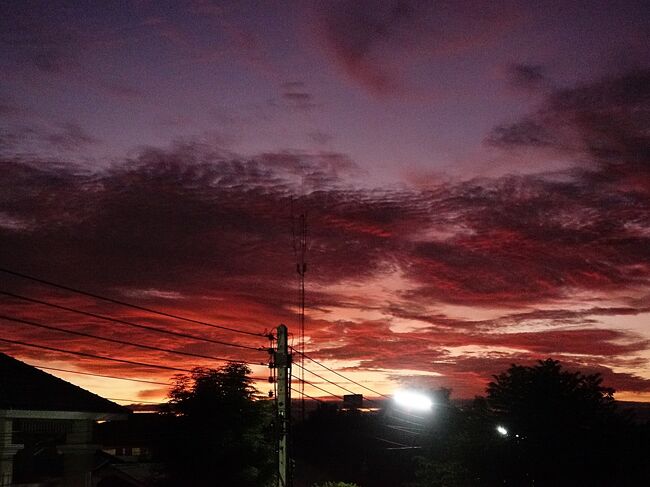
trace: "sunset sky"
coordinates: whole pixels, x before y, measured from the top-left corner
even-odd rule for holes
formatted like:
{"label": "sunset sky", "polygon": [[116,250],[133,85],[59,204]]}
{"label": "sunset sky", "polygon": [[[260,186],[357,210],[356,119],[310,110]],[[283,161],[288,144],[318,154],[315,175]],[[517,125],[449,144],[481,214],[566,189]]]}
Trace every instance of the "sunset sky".
{"label": "sunset sky", "polygon": [[[306,213],[309,239],[306,302],[306,352],[330,367],[385,394],[404,384],[452,388],[454,398],[481,394],[492,375],[514,363],[529,364],[549,356],[580,370],[601,373],[620,399],[650,401],[650,10],[645,1],[208,1],[6,1],[0,3],[0,267],[142,306],[260,334],[286,323],[298,343],[298,285],[292,241],[292,215]],[[169,336],[30,303],[1,294],[1,315],[120,340],[192,353],[265,362],[266,353]],[[265,339],[160,317],[0,273],[0,290],[114,318],[254,347],[269,346]],[[1,319],[1,338],[170,367],[219,366],[219,362],[113,344]],[[0,342],[0,350],[34,365],[166,382],[175,372],[87,358]],[[166,396],[167,386],[51,372],[107,397],[158,401]],[[340,395],[345,392],[308,374],[304,378]],[[340,379],[307,362],[308,367],[336,382]],[[268,369],[259,365],[253,375],[265,376]]]}

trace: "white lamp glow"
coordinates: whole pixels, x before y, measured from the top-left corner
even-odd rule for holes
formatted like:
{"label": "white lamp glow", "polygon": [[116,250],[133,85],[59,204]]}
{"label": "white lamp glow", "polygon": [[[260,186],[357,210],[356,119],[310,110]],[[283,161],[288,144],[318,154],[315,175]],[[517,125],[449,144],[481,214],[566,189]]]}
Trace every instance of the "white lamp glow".
{"label": "white lamp glow", "polygon": [[405,409],[420,411],[427,411],[431,410],[433,403],[429,397],[421,393],[407,390],[399,390],[394,393],[393,397],[396,404]]}
{"label": "white lamp glow", "polygon": [[503,426],[502,425],[498,425],[496,428],[497,432],[501,435],[503,436],[507,436],[508,434],[508,430]]}

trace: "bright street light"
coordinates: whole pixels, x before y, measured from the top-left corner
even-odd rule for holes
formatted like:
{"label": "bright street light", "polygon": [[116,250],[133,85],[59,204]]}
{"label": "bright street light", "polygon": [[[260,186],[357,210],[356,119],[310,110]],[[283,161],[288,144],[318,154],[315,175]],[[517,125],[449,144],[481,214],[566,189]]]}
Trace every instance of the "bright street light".
{"label": "bright street light", "polygon": [[501,435],[503,436],[507,436],[508,434],[508,430],[503,426],[502,425],[498,425],[496,428],[497,432]]}
{"label": "bright street light", "polygon": [[418,392],[410,390],[399,390],[394,393],[393,398],[396,404],[405,409],[417,411],[429,411],[432,409],[433,403],[430,397]]}

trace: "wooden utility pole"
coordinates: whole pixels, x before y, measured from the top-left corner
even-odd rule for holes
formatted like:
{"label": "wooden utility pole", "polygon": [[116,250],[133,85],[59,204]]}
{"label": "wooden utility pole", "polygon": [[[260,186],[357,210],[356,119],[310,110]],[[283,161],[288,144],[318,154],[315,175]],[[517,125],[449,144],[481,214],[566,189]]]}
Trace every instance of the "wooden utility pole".
{"label": "wooden utility pole", "polygon": [[277,327],[277,348],[275,352],[274,365],[277,369],[277,417],[279,433],[278,442],[278,460],[279,464],[278,479],[278,487],[291,487],[292,481],[291,466],[288,448],[289,444],[290,416],[291,399],[290,394],[290,382],[291,358],[288,347],[288,338],[287,327],[282,324]]}

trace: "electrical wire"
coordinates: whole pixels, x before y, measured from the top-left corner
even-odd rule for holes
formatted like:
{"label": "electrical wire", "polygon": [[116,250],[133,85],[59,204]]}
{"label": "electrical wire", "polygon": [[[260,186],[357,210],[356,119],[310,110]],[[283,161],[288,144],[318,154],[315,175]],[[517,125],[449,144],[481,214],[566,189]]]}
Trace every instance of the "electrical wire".
{"label": "electrical wire", "polygon": [[75,331],[43,324],[4,315],[0,315],[0,319],[2,319],[40,328],[74,335],[118,344],[132,346],[144,349],[158,351],[191,357],[222,361],[230,363],[237,363],[249,365],[267,365],[264,363],[258,363],[212,356],[163,348],[149,345],[135,343],[127,341],[99,336],[83,332]]}
{"label": "electrical wire", "polygon": [[327,390],[322,388],[319,386],[311,382],[304,380],[305,379],[296,378],[298,381],[311,386],[321,391],[326,393],[329,396],[338,398],[342,400],[345,400],[342,396],[334,394]]}
{"label": "electrical wire", "polygon": [[[416,426],[421,427],[423,426],[422,422],[412,421],[396,415],[389,415],[388,417],[391,419],[399,421],[410,424]],[[401,414],[409,417],[417,419],[424,420],[425,418],[415,415],[415,414],[404,411],[402,411]]]}
{"label": "electrical wire", "polygon": [[[310,373],[323,380],[352,394],[356,394],[354,392],[326,378],[307,368],[303,369]],[[416,425],[421,427],[421,424],[401,418],[396,418],[396,419]],[[405,412],[406,415],[419,419],[424,419],[426,418],[409,413]],[[310,385],[321,390],[321,391],[328,392],[312,383],[305,381],[303,382]],[[373,402],[380,405],[380,402],[371,399],[363,398],[369,402]],[[304,368],[295,362],[294,365],[300,368]],[[342,396],[333,396],[340,398],[344,400]],[[350,379],[346,379],[351,382],[356,383]],[[328,368],[328,370],[337,373],[333,370]],[[298,378],[299,381],[303,379]]]}
{"label": "electrical wire", "polygon": [[54,308],[111,322],[147,330],[190,339],[239,348],[259,351],[261,348],[227,342],[176,331],[168,330],[123,320],[110,317],[65,306],[60,305],[50,302],[24,296],[5,291],[0,291],[0,294],[14,298]]}
{"label": "electrical wire", "polygon": [[385,450],[407,450],[422,449],[422,447],[418,446],[406,446],[402,447],[393,447],[385,448]]}
{"label": "electrical wire", "polygon": [[0,338],[0,341],[13,344],[35,348],[80,356],[88,358],[93,358],[110,361],[127,364],[175,371],[192,373],[192,370],[183,368],[162,365],[156,364],[152,364],[134,361],[109,357],[83,352],[69,350],[53,347],[41,345],[15,340]]}
{"label": "electrical wire", "polygon": [[[174,319],[251,336],[264,337],[269,335],[262,333],[256,333],[194,319],[142,306],[93,293],[0,267],[0,272],[97,299],[107,302]],[[260,351],[264,349],[210,339],[180,332],[176,332],[113,318],[15,294],[0,290],[1,294],[43,305],[96,318],[152,331],[229,346]],[[90,338],[159,351],[234,363],[241,363],[251,365],[266,365],[256,363],[178,351],[145,345],[83,333],[19,319],[0,315],[0,318],[29,325]],[[13,340],[0,338],[0,341],[36,348],[117,362],[169,370],[192,372],[187,369],[106,357],[82,352],[78,352]],[[389,397],[354,380],[327,366],[294,347],[290,347],[293,351],[345,380],[379,396],[385,398]],[[354,392],[302,366],[295,364],[303,370],[309,372],[327,382],[353,394]],[[300,379],[303,384],[307,384],[320,390],[331,396],[344,399],[340,396],[332,393],[306,380]],[[118,377],[108,378],[124,379]]]}
{"label": "electrical wire", "polygon": [[303,356],[309,360],[326,369],[344,379],[377,395],[386,398],[390,398],[390,396],[385,395],[349,378],[340,373],[335,370],[328,367],[304,353],[299,351],[292,347],[293,351]]}
{"label": "electrical wire", "polygon": [[115,398],[105,397],[104,399],[115,401],[130,402],[133,404],[131,405],[140,404],[155,404],[159,405],[161,404],[165,404],[165,402],[157,401],[151,401],[136,399],[129,399]]}
{"label": "electrical wire", "polygon": [[159,385],[169,386],[169,383],[139,379],[131,378],[100,374],[85,372],[71,370],[51,367],[36,365],[32,365],[32,366],[42,370],[46,370],[62,372],[96,377],[114,379],[144,383]]}
{"label": "electrical wire", "polygon": [[384,427],[405,433],[414,435],[419,436],[423,434],[422,430],[418,430],[410,428],[400,426],[396,425],[385,424]]}
{"label": "electrical wire", "polygon": [[311,370],[304,367],[297,363],[293,363],[294,366],[296,366],[304,371],[308,372],[325,381],[351,394],[355,394],[356,393],[352,391],[332,381],[331,381],[324,377]]}
{"label": "electrical wire", "polygon": [[[356,392],[350,390],[333,381],[329,380],[326,378],[309,369],[302,367],[299,363],[294,363],[294,365],[302,369],[331,384],[351,394],[356,394]],[[378,404],[380,404],[380,402],[369,398],[365,398],[366,401]]]}
{"label": "electrical wire", "polygon": [[[157,385],[170,386],[169,383],[139,379],[100,374],[85,372],[71,370],[37,365],[27,364],[37,368],[43,370],[59,371],[60,372],[76,374],[90,376],[102,378],[106,378],[129,381],[152,384]],[[246,377],[254,381],[266,381],[269,379],[265,377],[253,376],[248,376]]]}
{"label": "electrical wire", "polygon": [[[326,403],[328,402],[309,395],[305,393],[304,396],[312,400],[316,401],[320,403]],[[297,394],[301,394],[303,393],[299,390],[292,387],[290,389],[294,392],[299,393]]]}
{"label": "electrical wire", "polygon": [[265,337],[265,334],[246,331],[222,325],[202,321],[137,305],[120,300],[103,296],[93,293],[39,278],[5,268],[0,267],[0,272],[36,282],[49,286],[54,287],[71,292],[119,305],[162,316],[205,326],[253,336],[258,336]]}
{"label": "electrical wire", "polygon": [[[78,352],[68,351],[61,349],[57,349],[53,347],[47,347],[10,340],[0,339],[1,341],[51,350],[59,352],[85,356],[91,356],[95,358],[145,366],[149,367],[171,369],[171,370],[180,371],[193,372],[188,369],[173,368],[151,364],[115,359]],[[170,384],[161,382],[138,379],[114,376],[84,372],[58,368],[27,364],[42,370],[49,370],[82,375],[122,380],[159,385],[170,386]],[[159,402],[148,401],[127,399],[121,399],[105,397],[105,399],[116,401],[125,401],[160,404]],[[266,380],[266,378],[256,377],[254,376],[249,379],[256,380]]]}
{"label": "electrical wire", "polygon": [[416,448],[418,447],[413,447],[397,442],[382,438],[378,437],[373,437],[373,439],[374,439],[391,444],[398,445],[400,448],[397,449],[407,449]]}

